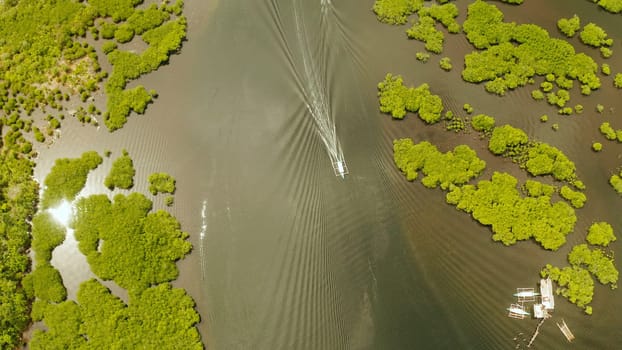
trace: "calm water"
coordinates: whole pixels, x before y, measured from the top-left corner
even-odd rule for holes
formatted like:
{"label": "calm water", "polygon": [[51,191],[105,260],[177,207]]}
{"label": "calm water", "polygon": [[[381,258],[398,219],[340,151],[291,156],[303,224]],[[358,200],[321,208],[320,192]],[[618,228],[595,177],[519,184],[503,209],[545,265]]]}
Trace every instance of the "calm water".
{"label": "calm water", "polygon": [[[203,319],[199,327],[211,349],[513,349],[536,328],[537,320],[510,320],[505,313],[516,287],[536,287],[539,269],[546,263],[563,264],[571,244],[583,242],[586,229],[594,221],[608,220],[620,235],[622,227],[617,211],[621,200],[606,183],[611,172],[621,164],[620,145],[602,140],[597,127],[605,119],[622,128],[616,111],[622,110],[618,91],[610,88],[611,79],[603,79],[603,88],[588,99],[578,96],[571,102],[584,104],[586,113],[571,117],[558,117],[553,109],[531,100],[529,87],[502,98],[486,94],[482,86],[465,84],[459,79],[463,55],[472,49],[463,35],[447,36],[445,54],[453,59],[455,69],[447,73],[439,69],[437,56],[424,65],[413,58],[424,44],[407,40],[403,28],[379,24],[371,11],[372,0],[186,1],[190,37],[181,54],[171,59],[171,64],[139,82],[161,94],[146,116],[133,116],[124,130],[110,134],[103,130],[66,124],[60,142],[42,152],[36,176],[41,179],[56,157],[76,157],[86,150],[113,150],[115,156],[125,147],[135,159],[137,189],[146,193],[148,173],[165,170],[177,178],[178,190],[173,211],[190,234],[196,250],[180,264],[182,271],[178,284],[193,294]],[[489,165],[484,177],[489,177],[493,170],[509,171],[521,178],[526,178],[514,164],[492,157],[475,135],[457,135],[424,125],[412,115],[399,123],[377,112],[376,85],[389,72],[402,75],[409,86],[428,82],[433,92],[441,95],[449,108],[458,113],[465,102],[473,105],[477,113],[486,113],[526,130],[531,136],[559,147],[577,163],[579,175],[587,185],[588,204],[578,212],[579,220],[568,244],[555,253],[543,251],[530,241],[508,248],[490,241],[491,232],[445,203],[443,192],[405,181],[393,165],[391,141],[402,136],[431,141],[445,151],[463,142],[473,146]],[[622,321],[622,297],[598,285],[593,303],[594,316],[590,317],[560,298],[553,319],[544,323],[534,349],[567,348],[567,343],[554,323],[564,318],[577,338],[572,347],[579,349],[615,349],[622,339],[617,327]],[[605,28],[615,41],[613,58],[608,61],[614,73],[622,71],[618,53],[622,32],[619,17],[601,12],[591,2],[554,0],[545,2],[528,1],[519,7],[500,6],[510,21],[537,23],[555,33],[556,19],[579,13],[584,24],[592,20]],[[334,176],[326,143],[306,106],[314,92],[324,94],[340,145],[351,174],[343,180]],[[89,276],[69,246],[54,253],[56,261],[64,263],[63,277],[70,288]],[[112,160],[108,160],[91,177],[85,193],[104,192],[102,183]],[[321,84],[310,84],[304,65],[307,59]],[[604,151],[596,155],[589,149],[593,140],[604,142]],[[596,103],[604,104],[609,112],[599,116],[593,112]],[[550,114],[549,124],[540,124],[539,115]],[[458,0],[463,20],[467,2]],[[305,38],[308,50],[301,49],[300,38]],[[556,122],[561,126],[556,133],[549,126]],[[579,50],[594,51],[574,42]],[[619,242],[612,247],[620,255]]]}

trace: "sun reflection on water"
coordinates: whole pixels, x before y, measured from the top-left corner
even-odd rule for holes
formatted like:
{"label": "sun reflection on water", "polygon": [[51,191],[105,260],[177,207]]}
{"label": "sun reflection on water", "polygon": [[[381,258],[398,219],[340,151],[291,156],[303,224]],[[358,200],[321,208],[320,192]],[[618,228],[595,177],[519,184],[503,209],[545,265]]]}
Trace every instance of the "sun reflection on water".
{"label": "sun reflection on water", "polygon": [[49,212],[55,220],[63,225],[63,226],[68,227],[70,221],[73,215],[73,209],[70,203],[64,200],[61,204],[54,208],[48,210]]}

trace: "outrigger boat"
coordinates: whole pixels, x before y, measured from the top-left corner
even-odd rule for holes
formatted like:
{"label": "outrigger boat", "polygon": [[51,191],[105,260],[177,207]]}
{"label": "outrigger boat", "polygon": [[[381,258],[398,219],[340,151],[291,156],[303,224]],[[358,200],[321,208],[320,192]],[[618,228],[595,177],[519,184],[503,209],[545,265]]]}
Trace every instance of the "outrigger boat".
{"label": "outrigger boat", "polygon": [[528,290],[530,291],[521,291],[519,292],[514,294],[514,296],[519,297],[534,297],[539,295],[541,294],[532,290]]}
{"label": "outrigger boat", "polygon": [[507,308],[507,310],[515,314],[526,316],[529,316],[530,314],[530,313],[519,307],[515,307],[514,306]]}
{"label": "outrigger boat", "polygon": [[526,311],[525,310],[524,306],[520,304],[511,304],[509,308],[506,309],[509,311],[508,316],[512,318],[520,319],[524,319],[525,317],[530,315],[530,313]]}

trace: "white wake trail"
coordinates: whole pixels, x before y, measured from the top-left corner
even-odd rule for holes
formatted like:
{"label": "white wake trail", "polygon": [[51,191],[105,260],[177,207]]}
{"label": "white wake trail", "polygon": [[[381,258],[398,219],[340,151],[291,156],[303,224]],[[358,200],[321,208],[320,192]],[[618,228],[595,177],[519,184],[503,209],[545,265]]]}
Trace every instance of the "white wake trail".
{"label": "white wake trail", "polygon": [[199,245],[199,249],[201,269],[201,279],[205,280],[207,276],[207,264],[205,248],[205,241],[207,233],[207,200],[202,201],[201,218],[201,228],[199,238],[200,238]]}
{"label": "white wake trail", "polygon": [[[306,102],[307,109],[313,118],[319,135],[327,150],[329,157],[337,175],[343,176],[348,173],[341,145],[337,136],[335,124],[330,109],[330,103],[327,96],[326,85],[322,75],[318,69],[317,65],[314,61],[310,43],[306,32],[303,17],[299,15],[302,11],[300,7],[300,1],[297,1],[298,6],[294,10],[294,17],[296,24],[296,32],[301,55],[304,74],[304,79],[307,83],[306,89],[303,91]],[[326,23],[326,16],[332,5],[330,0],[321,0],[321,7],[322,19],[320,23]],[[325,42],[325,34],[322,30],[319,51],[320,58],[324,57],[326,49],[323,46]]]}

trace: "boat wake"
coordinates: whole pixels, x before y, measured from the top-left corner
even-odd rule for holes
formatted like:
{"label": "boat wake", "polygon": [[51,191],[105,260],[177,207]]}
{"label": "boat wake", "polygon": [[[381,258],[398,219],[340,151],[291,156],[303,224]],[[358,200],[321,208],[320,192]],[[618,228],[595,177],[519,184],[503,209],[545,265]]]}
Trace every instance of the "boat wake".
{"label": "boat wake", "polygon": [[[326,148],[333,167],[337,176],[344,178],[348,171],[342,149],[336,133],[336,127],[330,109],[330,103],[326,89],[326,80],[318,69],[318,65],[311,49],[312,46],[307,35],[301,7],[301,0],[298,0],[294,9],[294,17],[296,25],[296,32],[303,66],[304,80],[303,92],[306,103],[306,107],[308,111],[313,118],[319,135]],[[324,60],[326,56],[326,50],[325,45],[326,37],[325,30],[321,29],[326,25],[328,11],[332,8],[331,0],[321,0],[320,41],[317,52],[320,59]]]}
{"label": "boat wake", "polygon": [[204,200],[202,204],[201,215],[201,228],[199,238],[200,238],[199,245],[199,249],[201,269],[201,279],[205,280],[207,276],[207,264],[205,248],[205,242],[207,231],[207,200]]}

